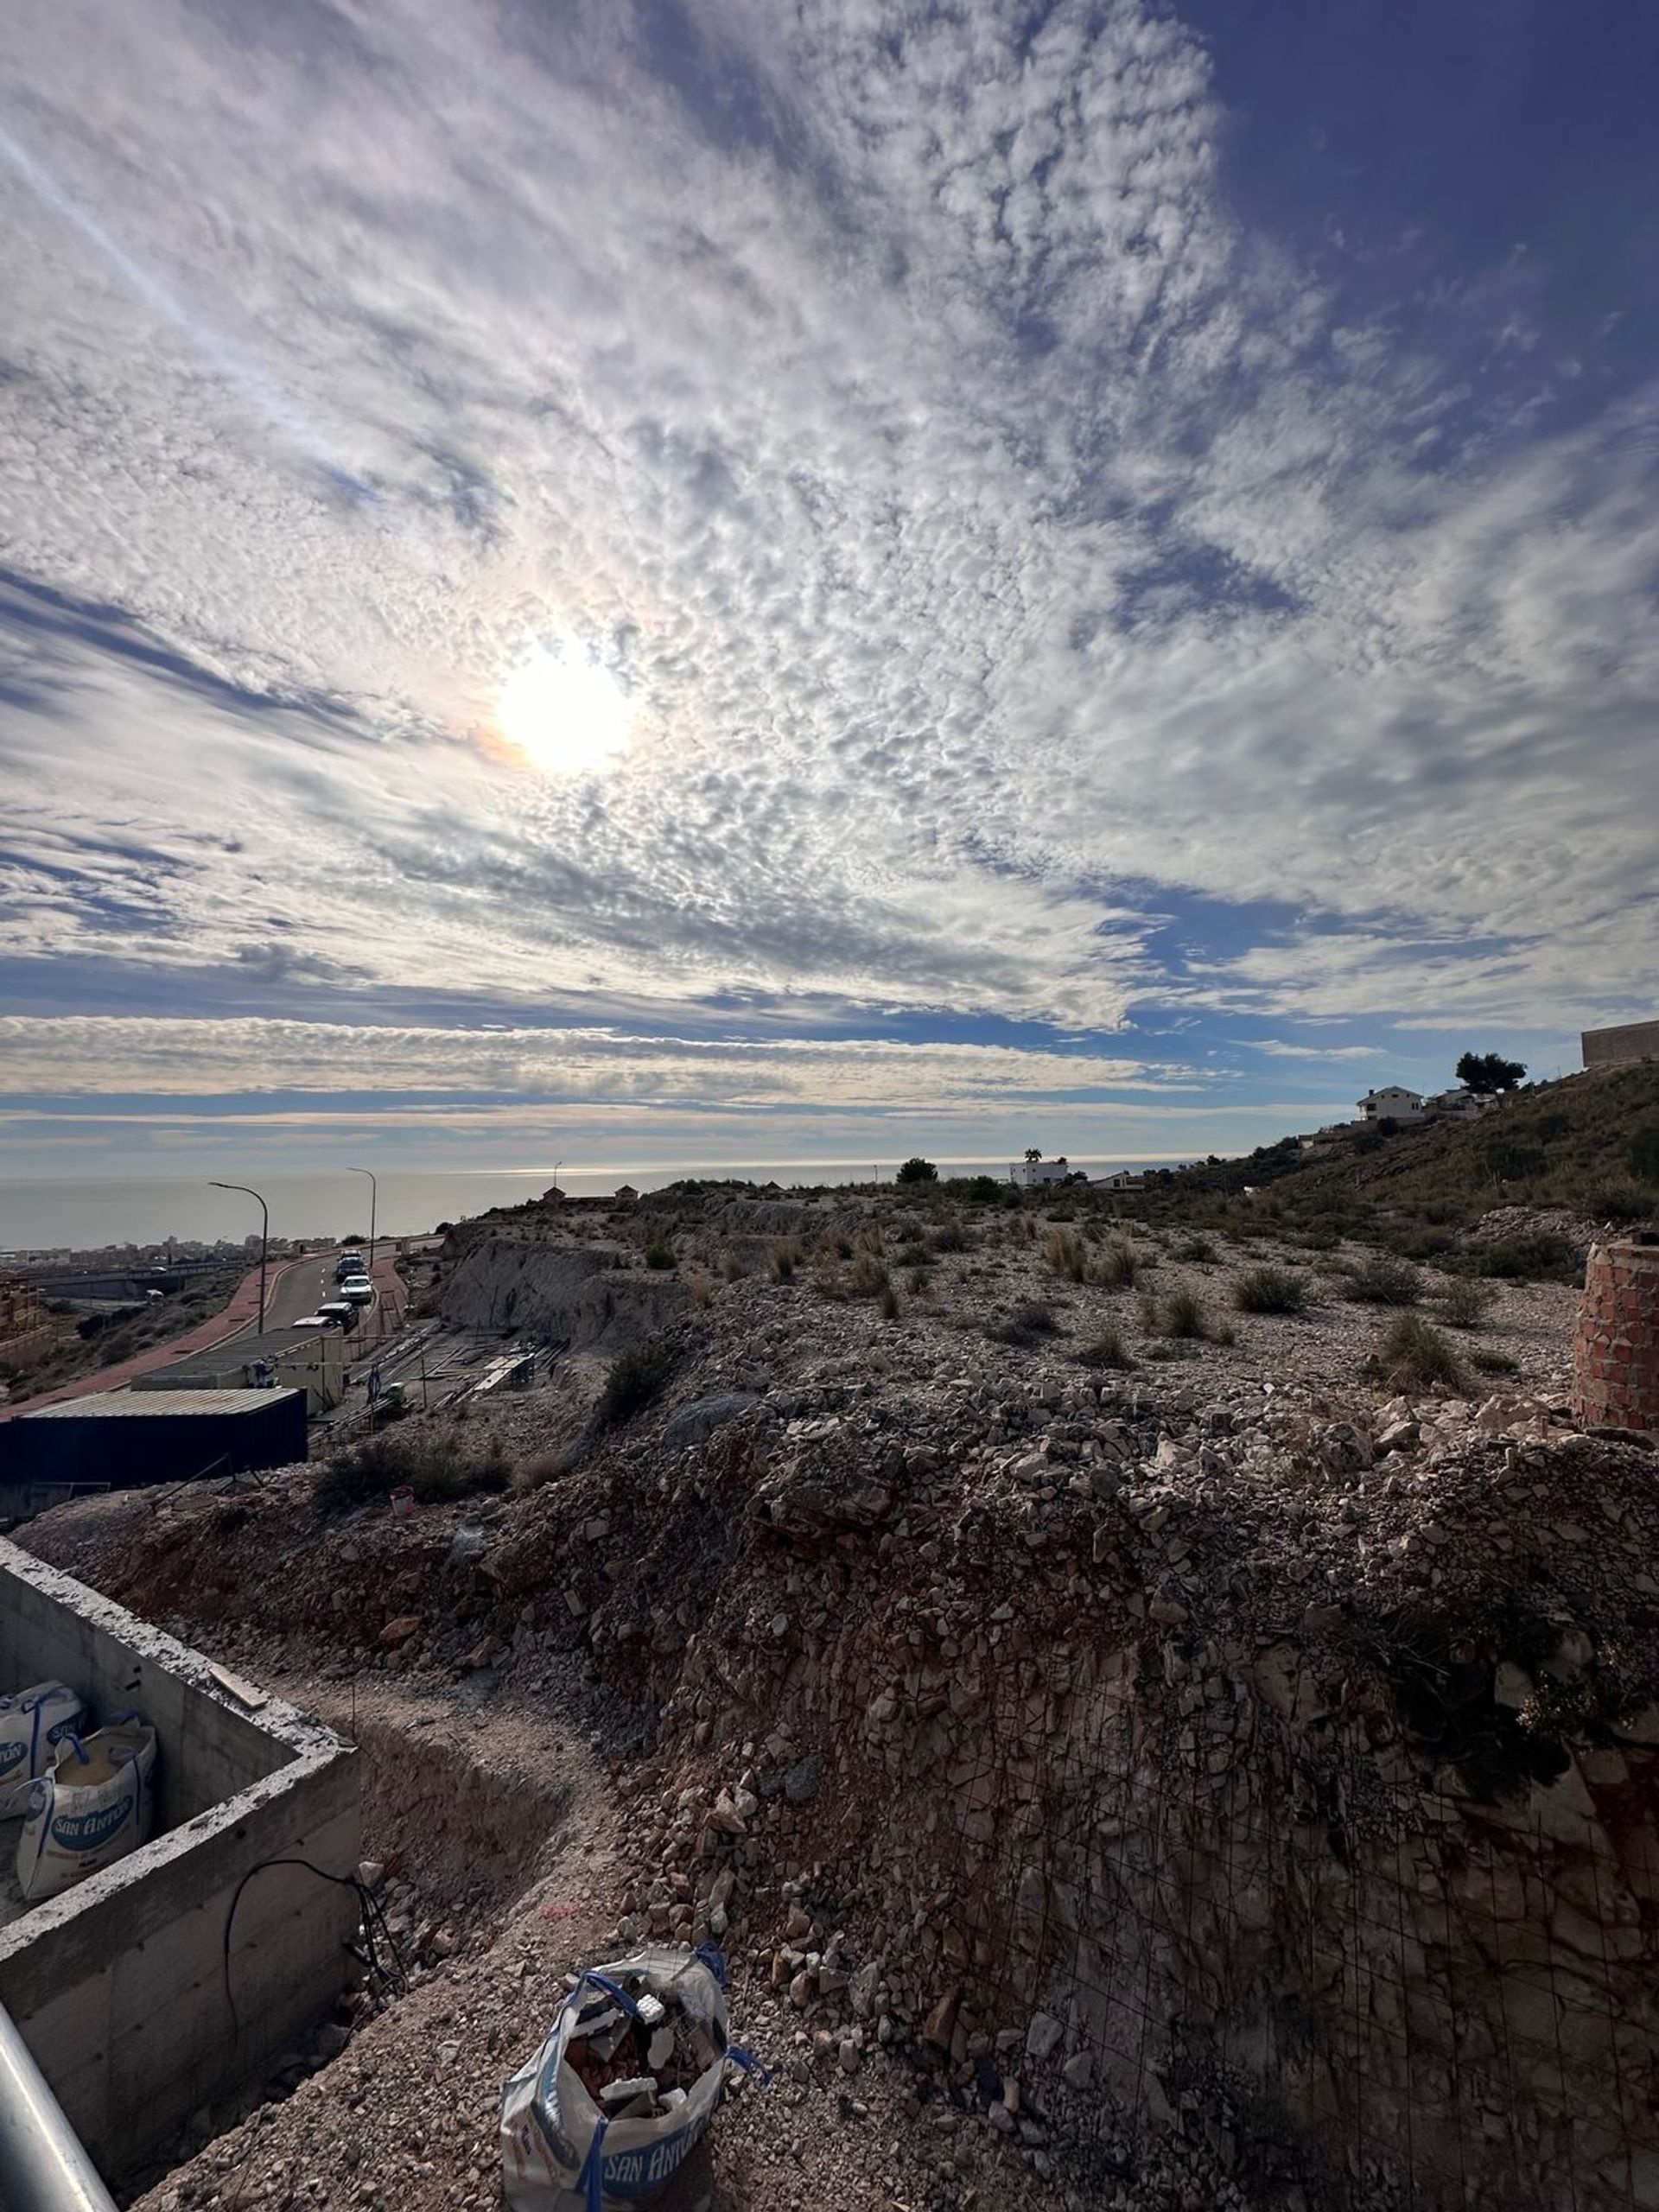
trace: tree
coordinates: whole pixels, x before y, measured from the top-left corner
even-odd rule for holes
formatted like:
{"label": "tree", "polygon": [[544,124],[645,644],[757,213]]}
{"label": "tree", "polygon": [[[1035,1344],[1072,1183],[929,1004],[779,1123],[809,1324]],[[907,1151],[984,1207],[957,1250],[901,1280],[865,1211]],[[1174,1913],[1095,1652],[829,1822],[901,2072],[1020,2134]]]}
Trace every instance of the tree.
{"label": "tree", "polygon": [[915,1185],[936,1182],[938,1179],[937,1167],[925,1159],[917,1156],[906,1160],[897,1171],[896,1180],[899,1184]]}
{"label": "tree", "polygon": [[1468,1051],[1459,1058],[1455,1071],[1458,1080],[1477,1095],[1488,1096],[1516,1089],[1527,1073],[1525,1064],[1505,1059],[1497,1053],[1478,1054]]}
{"label": "tree", "polygon": [[1041,1160],[1042,1154],[1039,1148],[1033,1147],[1027,1148],[1024,1156],[1027,1164],[1036,1164]]}

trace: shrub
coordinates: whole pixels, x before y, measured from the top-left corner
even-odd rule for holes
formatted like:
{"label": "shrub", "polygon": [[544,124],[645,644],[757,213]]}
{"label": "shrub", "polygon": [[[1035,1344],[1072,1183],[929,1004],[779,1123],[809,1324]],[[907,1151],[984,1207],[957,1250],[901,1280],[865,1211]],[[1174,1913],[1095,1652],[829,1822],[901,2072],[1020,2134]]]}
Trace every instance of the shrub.
{"label": "shrub", "polygon": [[1496,1350],[1477,1349],[1470,1354],[1470,1363],[1479,1372],[1491,1376],[1512,1376],[1520,1372],[1518,1363],[1510,1356]]}
{"label": "shrub", "polygon": [[1233,1289],[1234,1303],[1240,1312],[1271,1314],[1300,1314],[1306,1310],[1310,1294],[1306,1276],[1292,1271],[1259,1266],[1237,1278]]}
{"label": "shrub", "polygon": [[1209,1336],[1210,1330],[1204,1307],[1194,1292],[1187,1285],[1177,1285],[1160,1298],[1147,1298],[1141,1313],[1144,1324],[1153,1332],[1172,1340],[1200,1340]]}
{"label": "shrub", "polygon": [[1436,1300],[1440,1317],[1446,1325],[1466,1332],[1478,1329],[1484,1319],[1490,1301],[1487,1294],[1475,1281],[1464,1281],[1452,1284]]}
{"label": "shrub", "polygon": [[1355,1270],[1347,1285],[1347,1296],[1359,1302],[1391,1306],[1407,1306],[1417,1303],[1421,1293],[1421,1280],[1417,1269],[1408,1262],[1380,1254],[1372,1255]]}
{"label": "shrub", "polygon": [[1058,1325],[1051,1307],[1040,1301],[1027,1301],[1016,1307],[1006,1321],[993,1325],[988,1332],[995,1339],[1008,1344],[1027,1348],[1056,1333]]}
{"label": "shrub", "polygon": [[314,1480],[313,1495],[319,1511],[335,1514],[388,1497],[394,1489],[408,1486],[421,1504],[447,1502],[474,1493],[505,1490],[509,1474],[499,1446],[468,1451],[454,1436],[423,1428],[417,1431],[401,1430],[394,1435],[376,1434],[325,1461]]}
{"label": "shrub", "polygon": [[1402,1313],[1389,1324],[1378,1349],[1379,1362],[1389,1382],[1395,1388],[1440,1383],[1455,1389],[1460,1386],[1461,1373],[1456,1353],[1447,1339],[1419,1314]]}
{"label": "shrub", "polygon": [[774,1281],[784,1283],[791,1281],[803,1257],[799,1243],[791,1238],[776,1241],[769,1247],[770,1272]]}
{"label": "shrub", "polygon": [[1544,1235],[1500,1240],[1475,1248],[1471,1256],[1478,1273],[1501,1279],[1538,1281],[1554,1281],[1577,1284],[1581,1279],[1584,1268],[1567,1240],[1560,1236]]}
{"label": "shrub", "polygon": [[1651,1218],[1659,1202],[1654,1192],[1636,1183],[1615,1183],[1597,1187],[1587,1193],[1584,1201],[1584,1211],[1595,1221],[1619,1224],[1634,1224]]}
{"label": "shrub", "polygon": [[1078,1363],[1087,1368],[1099,1370],[1130,1370],[1135,1364],[1116,1329],[1107,1327],[1101,1330],[1090,1343],[1078,1351],[1076,1356]]}
{"label": "shrub", "polygon": [[734,1282],[743,1279],[747,1276],[747,1269],[741,1257],[734,1250],[727,1254],[722,1264],[722,1273],[727,1282]]}
{"label": "shrub", "polygon": [[1087,1270],[1087,1257],[1084,1244],[1073,1232],[1061,1228],[1050,1230],[1045,1241],[1043,1253],[1046,1264],[1055,1272],[1075,1282],[1084,1282]]}
{"label": "shrub", "polygon": [[1215,1248],[1207,1236],[1198,1235],[1187,1238],[1175,1246],[1173,1255],[1177,1262],[1191,1264],[1212,1264],[1217,1259]]}
{"label": "shrub", "polygon": [[601,1427],[619,1426],[635,1417],[662,1395],[672,1375],[675,1363],[671,1348],[662,1341],[654,1339],[622,1354],[611,1363],[595,1411],[595,1419]]}
{"label": "shrub", "polygon": [[930,1281],[930,1271],[925,1265],[918,1265],[911,1269],[907,1278],[907,1288],[912,1295],[924,1294],[927,1289]]}
{"label": "shrub", "polygon": [[894,1321],[899,1317],[900,1308],[899,1299],[890,1282],[884,1284],[880,1303],[880,1309],[882,1318],[888,1321]]}
{"label": "shrub", "polygon": [[673,1269],[677,1265],[677,1255],[671,1245],[664,1240],[658,1239],[646,1246],[644,1255],[646,1268],[660,1271]]}
{"label": "shrub", "polygon": [[895,1180],[899,1184],[912,1185],[936,1183],[938,1179],[938,1169],[933,1164],[918,1155],[906,1160],[898,1169]]}
{"label": "shrub", "polygon": [[927,1249],[936,1255],[963,1252],[972,1249],[972,1240],[960,1224],[954,1221],[947,1221],[931,1231],[925,1239]]}
{"label": "shrub", "polygon": [[1107,1245],[1088,1270],[1088,1281],[1097,1287],[1108,1289],[1127,1289],[1135,1287],[1146,1264],[1129,1243],[1122,1240],[1116,1240]]}
{"label": "shrub", "polygon": [[860,1296],[877,1296],[889,1287],[889,1280],[886,1265],[874,1252],[866,1249],[858,1252],[853,1262],[850,1274],[850,1287],[854,1294]]}

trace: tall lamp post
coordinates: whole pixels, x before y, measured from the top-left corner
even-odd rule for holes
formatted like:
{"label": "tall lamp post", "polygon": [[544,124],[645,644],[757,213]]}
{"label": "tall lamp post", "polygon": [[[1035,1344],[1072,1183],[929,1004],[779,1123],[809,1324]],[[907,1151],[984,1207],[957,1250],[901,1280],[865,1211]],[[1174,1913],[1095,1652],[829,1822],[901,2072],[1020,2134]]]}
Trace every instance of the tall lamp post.
{"label": "tall lamp post", "polygon": [[[365,1175],[370,1181],[372,1188],[371,1200],[369,1273],[372,1281],[375,1257],[376,1233],[376,1214],[378,1201],[378,1184],[374,1173],[364,1167],[351,1166],[346,1171]],[[377,1320],[384,1319],[378,1313],[378,1303],[377,1296]]]}
{"label": "tall lamp post", "polygon": [[258,1312],[258,1333],[264,1335],[265,1323],[269,1212],[268,1205],[263,1195],[248,1186],[235,1185],[210,1179],[210,1186],[253,1196],[262,1207],[262,1218]]}

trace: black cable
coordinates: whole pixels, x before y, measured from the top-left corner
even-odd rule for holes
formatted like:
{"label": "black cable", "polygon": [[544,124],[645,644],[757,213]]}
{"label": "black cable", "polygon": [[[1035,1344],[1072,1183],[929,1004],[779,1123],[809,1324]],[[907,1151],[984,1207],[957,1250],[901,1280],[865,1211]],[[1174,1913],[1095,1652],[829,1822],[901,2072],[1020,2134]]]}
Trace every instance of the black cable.
{"label": "black cable", "polygon": [[374,1924],[378,1921],[397,1972],[397,1984],[407,1986],[407,1975],[378,1898],[357,1876],[340,1876],[298,1856],[276,1856],[257,1863],[244,1872],[233,1893],[224,1929],[222,1964],[225,1996],[232,2023],[233,2041],[239,2040],[240,2025],[233,1996],[231,1976],[231,1952],[234,1920],[241,1897],[248,1883],[259,1872],[278,1866],[296,1866],[330,1884],[353,1891],[358,1898],[372,1975],[389,1987],[394,1980],[379,1964],[374,1941]]}

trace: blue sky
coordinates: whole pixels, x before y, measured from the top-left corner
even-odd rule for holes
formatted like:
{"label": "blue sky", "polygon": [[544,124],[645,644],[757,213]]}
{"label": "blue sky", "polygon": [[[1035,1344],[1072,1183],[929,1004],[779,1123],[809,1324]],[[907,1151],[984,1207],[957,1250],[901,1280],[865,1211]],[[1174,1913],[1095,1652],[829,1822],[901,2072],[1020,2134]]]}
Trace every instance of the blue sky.
{"label": "blue sky", "polygon": [[0,1121],[12,1176],[298,1170],[352,1154],[397,1166],[998,1156],[1033,1142],[1082,1159],[1230,1151],[1341,1115],[1374,1080],[1440,1085],[1465,1045],[1570,1070],[1580,1027],[1653,1010],[1658,882],[1659,17],[1632,5],[1385,0],[777,7],[764,0],[68,0],[13,22],[0,64]]}

